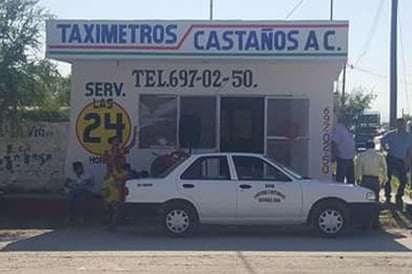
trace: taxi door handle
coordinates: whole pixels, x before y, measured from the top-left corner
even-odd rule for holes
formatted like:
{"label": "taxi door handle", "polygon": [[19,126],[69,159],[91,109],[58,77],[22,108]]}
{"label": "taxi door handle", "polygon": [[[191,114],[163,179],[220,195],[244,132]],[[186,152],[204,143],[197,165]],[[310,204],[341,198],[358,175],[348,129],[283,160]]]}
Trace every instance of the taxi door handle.
{"label": "taxi door handle", "polygon": [[183,188],[194,188],[195,186],[196,185],[190,184],[183,184]]}
{"label": "taxi door handle", "polygon": [[244,184],[242,184],[238,186],[242,189],[249,189],[253,187],[250,185]]}

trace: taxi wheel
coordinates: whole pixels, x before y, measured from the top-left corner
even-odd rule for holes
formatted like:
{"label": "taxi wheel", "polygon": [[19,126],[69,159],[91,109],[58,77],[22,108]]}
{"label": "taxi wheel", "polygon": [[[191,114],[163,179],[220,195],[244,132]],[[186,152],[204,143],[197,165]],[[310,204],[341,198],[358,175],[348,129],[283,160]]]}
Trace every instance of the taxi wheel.
{"label": "taxi wheel", "polygon": [[346,206],[340,203],[336,203],[331,201],[320,204],[316,209],[314,213],[312,222],[318,232],[321,236],[329,238],[333,238],[338,236],[344,233],[348,226],[349,222],[349,216],[348,211]]}
{"label": "taxi wheel", "polygon": [[169,235],[175,237],[184,237],[192,235],[198,224],[198,220],[197,216],[196,211],[193,207],[184,203],[171,203],[164,206],[162,210],[162,216],[161,220],[162,224],[162,229]]}

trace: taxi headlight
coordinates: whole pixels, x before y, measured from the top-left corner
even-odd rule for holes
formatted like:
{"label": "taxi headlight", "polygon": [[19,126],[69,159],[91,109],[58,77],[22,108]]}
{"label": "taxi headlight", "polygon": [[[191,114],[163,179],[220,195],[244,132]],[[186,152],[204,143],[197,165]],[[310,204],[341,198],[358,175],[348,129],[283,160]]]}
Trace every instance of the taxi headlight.
{"label": "taxi headlight", "polygon": [[366,195],[366,199],[369,201],[374,201],[376,200],[376,196],[374,192],[367,192]]}

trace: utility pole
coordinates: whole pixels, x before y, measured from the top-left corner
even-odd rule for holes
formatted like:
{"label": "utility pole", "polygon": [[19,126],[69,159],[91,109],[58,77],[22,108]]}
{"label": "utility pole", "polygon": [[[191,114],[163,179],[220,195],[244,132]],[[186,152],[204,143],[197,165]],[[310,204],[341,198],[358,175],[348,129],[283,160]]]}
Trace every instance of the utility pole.
{"label": "utility pole", "polygon": [[391,17],[390,53],[390,114],[390,126],[394,128],[396,124],[397,112],[397,26],[398,0],[392,0]]}
{"label": "utility pole", "polygon": [[333,9],[334,5],[334,0],[330,0],[330,19],[332,22],[333,18],[333,11],[334,7]]}
{"label": "utility pole", "polygon": [[343,70],[342,85],[342,97],[341,95],[342,108],[344,108],[345,98],[346,82],[346,61],[343,66]]}
{"label": "utility pole", "polygon": [[[342,86],[342,90],[341,103],[342,107],[344,108],[345,97],[346,83],[346,61],[343,66]],[[334,2],[334,1],[335,0],[330,0],[330,20],[333,21]]]}
{"label": "utility pole", "polygon": [[213,18],[213,0],[210,0],[210,16],[209,18],[212,22]]}

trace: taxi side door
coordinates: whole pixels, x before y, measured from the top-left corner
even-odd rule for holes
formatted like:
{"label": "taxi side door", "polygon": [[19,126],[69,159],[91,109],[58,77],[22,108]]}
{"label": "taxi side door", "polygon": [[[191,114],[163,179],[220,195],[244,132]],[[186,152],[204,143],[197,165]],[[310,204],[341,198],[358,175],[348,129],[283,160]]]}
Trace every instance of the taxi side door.
{"label": "taxi side door", "polygon": [[220,155],[216,156],[203,156],[199,157],[188,166],[181,174],[177,181],[178,191],[198,205],[199,212],[199,216],[202,221],[223,223],[221,222],[227,222],[236,218],[236,204],[237,200],[236,181],[232,180],[231,171],[229,167],[227,155]]}
{"label": "taxi side door", "polygon": [[301,222],[302,208],[302,197],[301,186],[299,182],[295,181],[271,163],[262,157],[254,156],[240,156],[232,155],[232,163],[234,164],[237,181],[238,200],[237,215],[240,220],[251,220],[273,223],[288,223]]}

